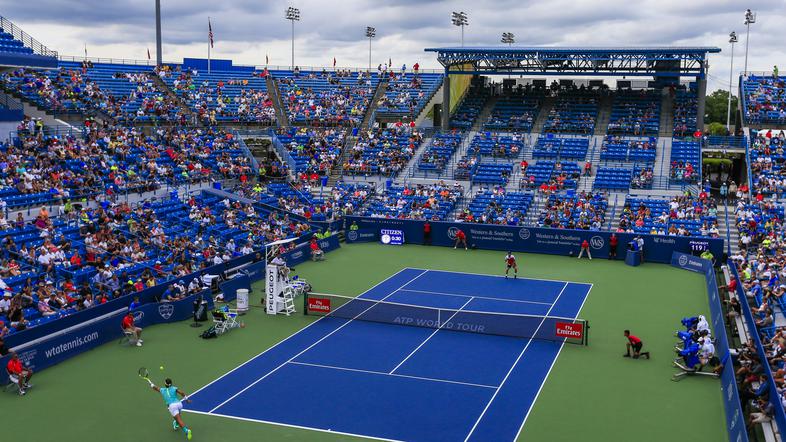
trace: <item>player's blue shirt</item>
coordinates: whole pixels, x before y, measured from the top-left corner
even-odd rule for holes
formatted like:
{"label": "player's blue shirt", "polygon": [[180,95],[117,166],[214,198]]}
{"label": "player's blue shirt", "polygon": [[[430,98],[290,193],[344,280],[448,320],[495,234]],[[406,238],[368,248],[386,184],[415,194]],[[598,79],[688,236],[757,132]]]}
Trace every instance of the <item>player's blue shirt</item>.
{"label": "player's blue shirt", "polygon": [[177,387],[173,386],[168,387],[161,387],[160,392],[166,405],[168,406],[172,404],[180,401],[177,395]]}

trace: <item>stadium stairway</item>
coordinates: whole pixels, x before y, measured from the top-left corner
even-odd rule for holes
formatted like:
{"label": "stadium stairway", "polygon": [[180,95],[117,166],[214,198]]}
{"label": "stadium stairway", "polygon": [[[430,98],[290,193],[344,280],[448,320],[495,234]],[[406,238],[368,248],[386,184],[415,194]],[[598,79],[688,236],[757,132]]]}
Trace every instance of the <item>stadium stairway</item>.
{"label": "stadium stairway", "polygon": [[276,81],[269,74],[266,78],[266,84],[267,90],[272,99],[275,111],[276,119],[279,127],[285,128],[289,126],[289,120],[284,109],[279,88]]}
{"label": "stadium stairway", "polygon": [[533,125],[531,132],[534,133],[542,133],[544,124],[548,121],[549,113],[553,108],[556,101],[555,97],[551,96],[546,96],[543,100],[539,111],[538,116]]}
{"label": "stadium stairway", "polygon": [[[492,96],[487,99],[481,111],[476,118],[471,129],[472,132],[478,132],[482,130],[485,124],[500,98],[496,96]],[[468,140],[472,140],[472,138],[468,138]]]}
{"label": "stadium stairway", "polygon": [[613,97],[609,95],[600,96],[598,108],[598,115],[596,120],[594,136],[604,136],[607,132],[613,101]]}
{"label": "stadium stairway", "polygon": [[671,138],[673,135],[673,98],[666,89],[662,95],[662,99],[660,111],[659,133],[659,137],[663,138],[666,137]]}
{"label": "stadium stairway", "polygon": [[372,98],[361,123],[360,127],[363,128],[369,127],[374,124],[375,114],[378,107],[378,103],[382,96],[386,94],[388,82],[387,78],[383,78],[377,85],[375,93]]}
{"label": "stadium stairway", "polygon": [[176,102],[183,113],[188,116],[188,119],[193,122],[197,121],[196,120],[196,116],[190,107],[176,94],[172,90],[155,72],[149,72],[148,76],[159,90],[164,91],[168,97]]}
{"label": "stadium stairway", "polygon": [[333,167],[328,178],[328,186],[332,189],[336,182],[343,178],[343,165],[349,155],[351,147],[355,146],[358,141],[358,137],[350,135],[345,138],[345,142],[338,160],[335,167]]}
{"label": "stadium stairway", "polygon": [[659,137],[656,148],[660,150],[659,152],[656,150],[655,162],[653,166],[654,175],[652,189],[669,189],[670,165],[672,142],[671,135],[665,137]]}
{"label": "stadium stairway", "polygon": [[[425,134],[421,143],[413,154],[406,166],[402,168],[396,178],[399,180],[406,180],[413,176],[413,172],[417,170],[417,165],[426,149],[432,145],[434,135],[439,132],[430,132]],[[462,145],[458,150],[465,149],[463,142]],[[458,151],[454,154],[453,158],[457,158]],[[449,165],[445,170],[446,172],[449,168]]]}

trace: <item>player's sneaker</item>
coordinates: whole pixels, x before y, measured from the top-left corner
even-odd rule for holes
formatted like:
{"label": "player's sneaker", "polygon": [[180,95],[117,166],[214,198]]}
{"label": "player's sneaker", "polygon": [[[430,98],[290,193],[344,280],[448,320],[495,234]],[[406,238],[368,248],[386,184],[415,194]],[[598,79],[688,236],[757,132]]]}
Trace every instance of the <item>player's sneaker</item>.
{"label": "player's sneaker", "polygon": [[190,440],[192,439],[192,431],[189,429],[188,428],[186,435],[187,433],[187,439]]}
{"label": "player's sneaker", "polygon": [[142,342],[141,341],[137,341],[136,344],[136,346],[140,347],[142,346]]}
{"label": "player's sneaker", "polygon": [[172,424],[173,428],[174,431],[175,429],[175,431],[179,429],[180,428],[176,420],[173,420]]}
{"label": "player's sneaker", "polygon": [[19,393],[20,396],[24,396],[26,394],[26,390],[22,389],[21,390],[20,388]]}

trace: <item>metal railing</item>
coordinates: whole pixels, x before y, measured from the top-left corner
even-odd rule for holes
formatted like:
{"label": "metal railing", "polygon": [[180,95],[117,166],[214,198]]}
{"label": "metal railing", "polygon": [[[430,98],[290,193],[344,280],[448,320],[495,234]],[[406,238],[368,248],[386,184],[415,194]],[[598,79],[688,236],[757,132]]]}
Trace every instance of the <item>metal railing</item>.
{"label": "metal railing", "polygon": [[4,17],[0,16],[0,27],[3,31],[12,35],[14,39],[22,42],[24,46],[31,48],[34,54],[50,57],[58,57],[57,51],[51,50],[33,38],[28,34],[15,25],[11,21]]}

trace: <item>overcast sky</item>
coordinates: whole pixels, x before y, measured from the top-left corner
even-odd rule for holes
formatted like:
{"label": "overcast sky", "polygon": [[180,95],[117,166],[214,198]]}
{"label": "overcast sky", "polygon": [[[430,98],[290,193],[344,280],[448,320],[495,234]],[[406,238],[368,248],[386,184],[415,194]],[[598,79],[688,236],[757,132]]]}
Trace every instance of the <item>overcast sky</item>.
{"label": "overcast sky", "polygon": [[[786,0],[758,0],[749,2],[729,0],[511,0],[481,1],[388,0],[384,1],[352,0],[331,1],[297,0],[292,2],[248,0],[162,0],[164,61],[181,61],[183,57],[207,57],[207,21],[210,16],[215,37],[214,58],[228,58],[239,64],[263,65],[267,54],[271,65],[289,65],[291,29],[283,11],[290,5],[301,9],[301,19],[295,26],[295,63],[302,66],[327,66],[336,58],[338,66],[365,67],[368,63],[368,41],[364,36],[366,26],[376,26],[377,36],[373,43],[373,65],[392,59],[395,65],[419,63],[424,68],[438,68],[434,55],[423,52],[423,48],[460,44],[460,30],[450,24],[450,11],[466,11],[470,24],[465,29],[465,45],[470,46],[498,46],[501,32],[514,32],[517,45],[551,45],[576,46],[695,45],[720,47],[723,53],[711,56],[709,90],[728,87],[730,45],[728,33],[734,29],[741,38],[735,49],[735,72],[743,71],[745,40],[744,11],[748,6],[758,13],[757,21],[751,28],[748,70],[769,72],[776,63],[786,73],[786,50],[784,24],[786,20]],[[32,4],[18,0],[0,0],[0,12],[45,45],[61,54],[82,56],[86,45],[89,56],[145,60],[149,48],[155,60],[155,31],[154,0],[39,0]]]}

